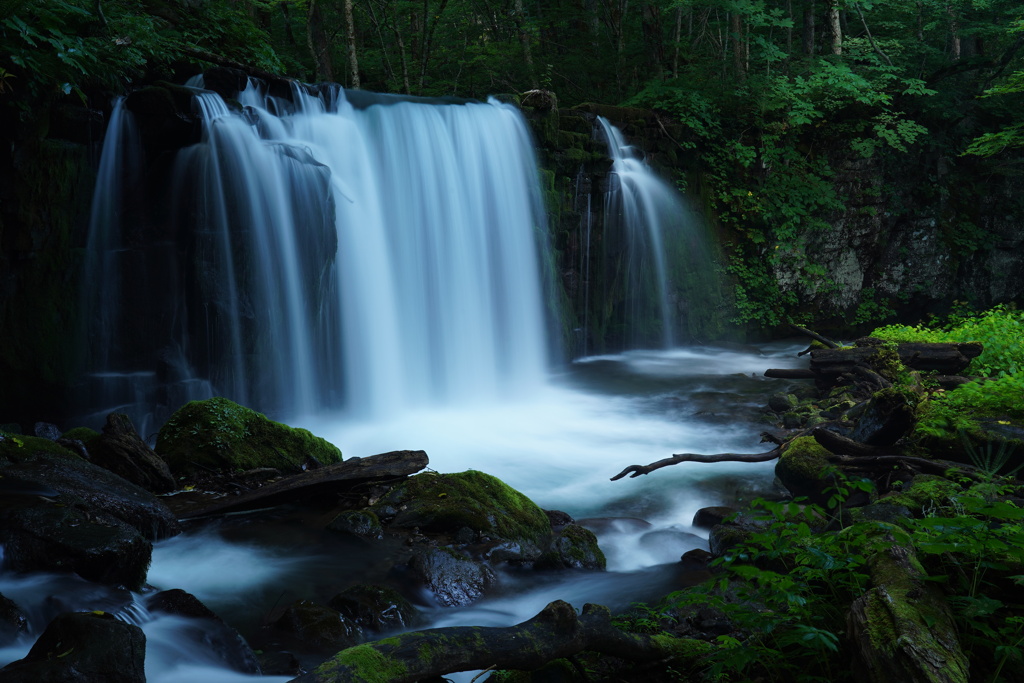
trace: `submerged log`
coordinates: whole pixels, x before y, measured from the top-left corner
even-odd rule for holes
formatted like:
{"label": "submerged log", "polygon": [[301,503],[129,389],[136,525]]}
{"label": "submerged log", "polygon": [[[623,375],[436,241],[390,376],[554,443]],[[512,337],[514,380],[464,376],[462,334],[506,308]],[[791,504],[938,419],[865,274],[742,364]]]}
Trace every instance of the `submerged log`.
{"label": "submerged log", "polygon": [[341,462],[287,477],[252,491],[226,499],[219,499],[181,516],[185,519],[257,509],[305,499],[315,496],[347,490],[354,485],[370,481],[387,480],[408,476],[425,468],[429,461],[426,452],[405,450],[386,453],[363,458],[353,457]]}
{"label": "submerged log", "polygon": [[612,625],[610,612],[605,606],[586,604],[579,616],[571,604],[559,600],[549,604],[533,618],[512,627],[445,627],[409,633],[345,649],[312,671],[294,679],[289,683],[367,683],[373,681],[387,681],[391,683],[412,683],[459,671],[494,668],[502,669],[533,670],[553,660],[568,657],[586,650],[638,662],[678,659],[686,651],[691,658],[699,655],[700,647],[683,647],[690,642],[678,638],[625,633]]}

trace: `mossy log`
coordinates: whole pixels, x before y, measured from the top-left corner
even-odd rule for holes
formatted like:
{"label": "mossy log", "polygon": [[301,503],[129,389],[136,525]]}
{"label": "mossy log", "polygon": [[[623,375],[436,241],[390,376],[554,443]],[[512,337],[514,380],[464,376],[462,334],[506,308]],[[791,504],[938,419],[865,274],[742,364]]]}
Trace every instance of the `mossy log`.
{"label": "mossy log", "polygon": [[961,648],[952,614],[939,588],[926,580],[926,574],[917,560],[909,534],[891,525],[876,525],[874,533],[882,548],[871,556],[869,567],[873,587],[853,603],[847,618],[852,643],[854,678],[875,683],[966,683],[969,679],[969,662]]}
{"label": "mossy log", "polygon": [[632,661],[684,660],[702,656],[709,647],[706,643],[667,636],[657,636],[626,633],[613,626],[609,609],[598,605],[585,605],[581,615],[565,601],[554,601],[532,618],[512,627],[445,627],[409,633],[345,649],[312,671],[294,679],[290,683],[412,683],[455,672],[490,668],[532,670],[556,659],[568,657],[583,651],[592,651]]}
{"label": "mossy log", "polygon": [[[943,374],[957,375],[969,365],[971,359],[980,355],[984,347],[975,341],[965,343],[901,343],[897,345],[897,352],[902,363],[909,368],[920,371],[938,371]],[[858,366],[871,365],[871,361],[878,352],[877,346],[867,345],[832,349],[816,349],[811,352],[809,367],[818,377],[820,382],[833,383],[842,375],[854,372]]]}

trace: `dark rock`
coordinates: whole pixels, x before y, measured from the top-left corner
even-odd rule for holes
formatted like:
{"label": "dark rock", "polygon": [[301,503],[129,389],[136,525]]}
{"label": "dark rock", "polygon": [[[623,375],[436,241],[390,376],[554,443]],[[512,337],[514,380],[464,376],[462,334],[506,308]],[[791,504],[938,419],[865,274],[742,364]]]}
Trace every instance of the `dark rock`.
{"label": "dark rock", "polygon": [[300,600],[290,605],[274,624],[276,629],[294,638],[304,647],[318,652],[333,653],[354,645],[361,640],[361,628],[334,609],[308,600]]}
{"label": "dark rock", "polygon": [[264,676],[285,676],[296,677],[305,672],[299,660],[292,653],[284,651],[263,651],[257,655],[261,671],[262,671]]}
{"label": "dark rock", "polygon": [[869,401],[850,436],[854,440],[872,446],[883,447],[892,445],[911,431],[916,421],[915,408],[904,395],[895,389],[885,389],[875,393]]}
{"label": "dark rock", "polygon": [[877,521],[895,524],[900,524],[901,521],[913,517],[912,512],[908,507],[901,505],[882,502],[877,502],[853,510],[853,520],[858,522],[861,521]]}
{"label": "dark rock", "polygon": [[681,556],[680,561],[684,568],[690,571],[696,571],[706,569],[709,562],[713,559],[713,555],[708,550],[701,548],[696,548],[686,552]]}
{"label": "dark rock", "polygon": [[144,659],[145,655],[145,636],[139,627],[119,620],[107,613],[67,613],[59,616],[50,623],[24,659],[13,662],[0,670],[0,679],[6,683],[145,683]]}
{"label": "dark rock", "polygon": [[78,457],[69,451],[47,441],[41,443],[50,444],[49,451],[38,446],[41,440],[24,437],[25,444],[19,449],[24,455],[4,457],[4,452],[0,448],[0,477],[11,477],[53,489],[62,495],[61,504],[68,505],[75,504],[92,514],[105,513],[137,529],[146,539],[156,540],[173,536],[182,530],[175,516],[162,501],[151,493],[113,473]]}
{"label": "dark rock", "polygon": [[15,640],[22,634],[26,632],[28,627],[28,621],[26,616],[18,604],[0,593],[0,646],[5,645]]}
{"label": "dark rock", "polygon": [[556,531],[565,526],[575,523],[575,520],[568,513],[558,510],[544,510],[544,512],[547,516],[552,527]]}
{"label": "dark rock", "polygon": [[139,436],[127,415],[117,413],[113,413],[108,416],[101,435],[91,441],[89,453],[94,463],[111,471],[139,486],[155,493],[167,493],[175,490],[177,486],[168,466]]}
{"label": "dark rock", "polygon": [[793,409],[796,405],[795,396],[784,394],[774,394],[769,398],[768,405],[771,410],[778,413],[784,413]]}
{"label": "dark rock", "polygon": [[699,509],[695,514],[692,523],[693,526],[698,528],[709,529],[716,525],[724,522],[726,518],[735,513],[735,509],[725,506],[713,506]]}
{"label": "dark rock", "polygon": [[261,670],[254,652],[238,631],[228,625],[196,597],[180,589],[171,589],[153,595],[147,602],[148,609],[152,612],[160,612],[194,619],[195,623],[185,630],[184,635],[213,653],[228,667],[241,673],[260,674]]}
{"label": "dark rock", "polygon": [[144,583],[151,559],[152,545],[133,527],[109,514],[91,512],[67,505],[52,503],[40,503],[7,510],[0,522],[0,537],[3,541],[5,567],[15,571],[71,571],[88,580],[138,590]]}
{"label": "dark rock", "polygon": [[366,510],[354,510],[341,512],[326,526],[328,530],[370,540],[378,540],[383,538],[383,530],[379,520],[373,512]]}
{"label": "dark rock", "polygon": [[55,441],[60,438],[61,432],[57,426],[51,423],[37,422],[34,426],[34,435],[40,438],[44,438],[50,441]]}
{"label": "dark rock", "polygon": [[479,600],[495,582],[495,575],[489,567],[473,561],[470,557],[448,547],[433,547],[429,548],[417,548],[409,564],[410,569],[419,576],[423,583],[432,593],[440,605],[447,607],[455,607],[468,605]]}
{"label": "dark rock", "polygon": [[416,608],[393,588],[377,585],[361,584],[348,588],[330,599],[328,605],[359,626],[378,633],[405,628],[416,623],[418,615]]}
{"label": "dark rock", "polygon": [[606,559],[598,544],[597,539],[593,532],[577,524],[569,524],[553,537],[548,548],[534,564],[534,568],[540,570],[565,569],[604,570],[606,567]]}

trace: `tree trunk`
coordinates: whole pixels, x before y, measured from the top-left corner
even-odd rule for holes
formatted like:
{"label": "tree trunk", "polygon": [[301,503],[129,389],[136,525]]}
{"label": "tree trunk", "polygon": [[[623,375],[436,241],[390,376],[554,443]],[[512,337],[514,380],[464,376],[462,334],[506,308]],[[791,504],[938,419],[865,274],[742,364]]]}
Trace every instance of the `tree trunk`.
{"label": "tree trunk", "polygon": [[958,61],[961,57],[960,17],[952,4],[946,4],[946,11],[949,18],[950,46],[950,53],[951,61]]}
{"label": "tree trunk", "polygon": [[314,80],[325,81],[334,81],[334,77],[330,54],[330,47],[326,32],[323,26],[322,18],[317,0],[310,0],[307,16],[307,43],[314,63],[315,73]]}
{"label": "tree trunk", "polygon": [[522,0],[514,0],[515,22],[519,40],[523,53],[524,62],[527,72],[527,77],[532,89],[539,89],[539,84],[534,66],[532,51],[532,40],[529,32],[525,26],[525,12]]}
{"label": "tree trunk", "polygon": [[746,63],[744,51],[743,28],[743,23],[742,16],[737,10],[731,13],[731,28],[733,43],[733,56],[735,72],[739,81],[745,80],[746,76]]}
{"label": "tree trunk", "polygon": [[828,22],[830,34],[831,53],[835,55],[842,55],[842,48],[843,38],[840,17],[839,0],[828,0]]}
{"label": "tree trunk", "polygon": [[814,0],[809,1],[803,12],[803,23],[802,42],[804,54],[808,56],[815,54],[816,38],[816,25],[815,4]]}
{"label": "tree trunk", "polygon": [[355,40],[355,30],[353,14],[353,0],[344,0],[344,11],[347,30],[347,39],[350,74],[351,79],[350,86],[355,89],[360,89],[360,82],[358,62]]}
{"label": "tree trunk", "polygon": [[681,661],[687,648],[673,646],[684,642],[679,639],[625,633],[612,625],[610,611],[603,606],[587,604],[578,616],[573,606],[563,601],[554,601],[531,619],[511,627],[447,627],[402,634],[379,641],[359,645],[342,651],[312,671],[293,679],[290,683],[366,683],[385,680],[389,683],[410,683],[431,680],[448,673],[491,668],[525,670],[536,669],[553,660],[572,656],[586,650],[636,662],[664,661],[684,670],[691,669],[699,655],[700,648],[690,648],[692,661]]}

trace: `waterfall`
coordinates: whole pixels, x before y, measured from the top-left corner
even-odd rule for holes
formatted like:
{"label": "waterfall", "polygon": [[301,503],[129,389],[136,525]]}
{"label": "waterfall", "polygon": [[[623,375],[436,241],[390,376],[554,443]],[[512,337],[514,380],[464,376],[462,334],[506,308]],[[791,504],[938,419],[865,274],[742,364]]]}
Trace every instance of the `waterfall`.
{"label": "waterfall", "polygon": [[[542,384],[548,358],[539,253],[547,232],[530,133],[517,109],[499,102],[439,104],[391,99],[375,102],[362,93],[356,107],[341,88],[326,88],[316,97],[297,87],[289,100],[272,97],[254,83],[236,96],[242,106],[231,108],[215,93],[197,89],[195,107],[202,124],[201,141],[178,152],[158,217],[159,233],[168,237],[170,265],[156,275],[131,284],[152,308],[138,315],[162,317],[167,338],[152,343],[149,357],[135,349],[136,372],[150,373],[169,348],[179,350],[183,367],[207,383],[205,390],[277,415],[307,414],[329,407],[344,407],[349,414],[370,416],[426,405],[490,400]],[[125,279],[123,266],[101,266],[85,278],[94,293]],[[102,176],[98,190],[116,205],[119,178]],[[102,164],[125,142],[112,123]],[[122,331],[134,321],[123,313],[109,326]],[[117,344],[101,343],[113,351],[105,366],[125,365],[124,357],[113,358]],[[93,220],[90,245],[110,222]],[[109,302],[124,298],[108,290],[96,298]]]}
{"label": "waterfall", "polygon": [[608,154],[612,161],[605,197],[604,239],[606,278],[615,289],[604,294],[618,306],[618,331],[625,348],[671,348],[681,341],[691,341],[694,334],[690,312],[697,299],[708,297],[711,289],[710,259],[700,216],[677,190],[656,174],[644,159],[642,151],[627,143],[621,131],[600,115],[598,122],[608,146]]}

